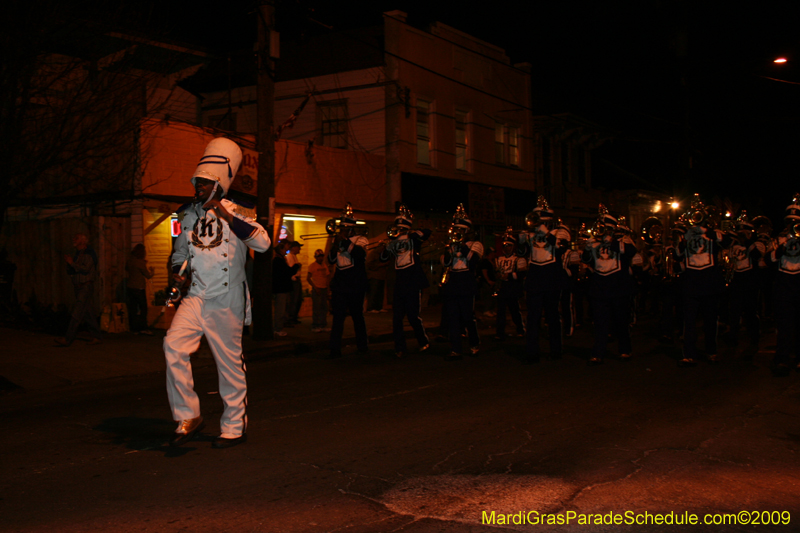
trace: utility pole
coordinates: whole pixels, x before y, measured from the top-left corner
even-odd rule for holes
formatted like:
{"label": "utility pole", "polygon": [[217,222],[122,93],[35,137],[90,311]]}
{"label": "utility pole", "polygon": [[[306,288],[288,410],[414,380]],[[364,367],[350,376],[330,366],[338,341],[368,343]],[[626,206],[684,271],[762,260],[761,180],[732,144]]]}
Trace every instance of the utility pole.
{"label": "utility pole", "polygon": [[[256,58],[257,78],[257,150],[259,155],[257,183],[257,213],[258,221],[267,231],[271,239],[275,240],[274,223],[275,196],[274,155],[274,63],[272,59],[271,41],[277,37],[274,33],[274,5],[271,0],[261,0],[257,12],[257,33],[258,37]],[[255,254],[253,274],[253,338],[257,340],[273,340],[272,273],[273,246],[267,252]]]}

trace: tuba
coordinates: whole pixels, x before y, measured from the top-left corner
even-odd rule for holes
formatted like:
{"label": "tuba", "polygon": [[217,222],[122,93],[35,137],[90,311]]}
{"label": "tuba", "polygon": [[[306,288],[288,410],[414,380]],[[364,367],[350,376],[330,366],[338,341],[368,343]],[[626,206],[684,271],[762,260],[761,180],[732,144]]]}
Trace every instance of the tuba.
{"label": "tuba", "polygon": [[651,216],[644,221],[641,229],[641,233],[644,240],[648,245],[655,245],[662,244],[663,240],[663,226],[660,220],[656,216]]}

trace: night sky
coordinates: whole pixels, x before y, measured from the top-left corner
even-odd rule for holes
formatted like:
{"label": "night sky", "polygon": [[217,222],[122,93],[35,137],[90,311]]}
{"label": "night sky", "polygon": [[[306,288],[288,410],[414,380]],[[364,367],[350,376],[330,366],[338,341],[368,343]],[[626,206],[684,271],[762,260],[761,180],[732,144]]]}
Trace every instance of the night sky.
{"label": "night sky", "polygon": [[[647,188],[683,199],[698,191],[710,202],[712,197],[727,198],[753,215],[762,212],[777,220],[800,183],[794,178],[800,114],[800,67],[793,66],[793,58],[799,62],[797,25],[800,2],[761,2],[757,3],[653,1],[621,2],[574,2],[568,1],[492,2],[479,9],[451,3],[301,0],[277,2],[276,22],[283,40],[307,39],[321,33],[346,30],[381,21],[381,12],[399,8],[409,14],[409,23],[422,27],[435,19],[504,48],[512,61],[533,64],[533,113],[538,114],[573,112],[593,121],[614,140],[595,151],[594,185],[607,188]],[[202,45],[216,52],[251,48],[256,35],[253,3],[234,1],[186,11],[186,3],[167,4],[168,9],[158,9],[155,15],[164,21],[168,36]],[[782,55],[790,61],[781,67],[771,62]],[[686,171],[687,153],[692,154],[693,170]]]}

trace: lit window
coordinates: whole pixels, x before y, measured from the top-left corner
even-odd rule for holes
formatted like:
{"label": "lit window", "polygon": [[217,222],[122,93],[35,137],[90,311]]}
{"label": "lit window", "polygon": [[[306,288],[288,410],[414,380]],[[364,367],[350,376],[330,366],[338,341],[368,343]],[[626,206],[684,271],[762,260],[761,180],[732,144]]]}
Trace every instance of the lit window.
{"label": "lit window", "polygon": [[348,127],[347,110],[347,106],[346,102],[340,102],[322,103],[319,104],[319,110],[321,122],[321,126],[320,145],[338,148],[347,148],[347,131]]}
{"label": "lit window", "polygon": [[455,143],[456,169],[461,170],[467,170],[468,146],[467,123],[467,118],[468,114],[465,112],[456,111],[455,116]]}
{"label": "lit window", "polygon": [[509,127],[508,130],[509,133],[508,137],[509,151],[508,149],[509,157],[509,165],[519,167],[520,165],[519,140],[519,127]]}
{"label": "lit window", "polygon": [[506,132],[505,125],[501,123],[496,122],[495,127],[495,147],[496,163],[502,165],[506,164],[505,150]]}
{"label": "lit window", "polygon": [[430,115],[430,103],[422,100],[417,100],[417,160],[419,164],[431,165],[431,138]]}

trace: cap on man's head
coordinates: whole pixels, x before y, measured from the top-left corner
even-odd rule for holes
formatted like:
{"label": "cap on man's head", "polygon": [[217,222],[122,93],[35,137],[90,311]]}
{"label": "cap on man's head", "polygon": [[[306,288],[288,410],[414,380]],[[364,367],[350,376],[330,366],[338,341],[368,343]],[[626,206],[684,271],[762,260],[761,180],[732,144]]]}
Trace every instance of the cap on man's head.
{"label": "cap on man's head", "polygon": [[325,255],[323,250],[321,249],[317,249],[314,253],[314,257],[324,256]]}
{"label": "cap on man's head", "polygon": [[220,137],[212,140],[207,146],[205,152],[198,165],[190,182],[195,185],[196,178],[202,178],[217,182],[226,196],[242,161],[242,151],[235,142],[226,138]]}
{"label": "cap on man's head", "polygon": [[293,241],[289,243],[290,248],[291,247],[301,247],[304,245],[297,241]]}

